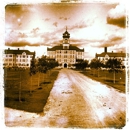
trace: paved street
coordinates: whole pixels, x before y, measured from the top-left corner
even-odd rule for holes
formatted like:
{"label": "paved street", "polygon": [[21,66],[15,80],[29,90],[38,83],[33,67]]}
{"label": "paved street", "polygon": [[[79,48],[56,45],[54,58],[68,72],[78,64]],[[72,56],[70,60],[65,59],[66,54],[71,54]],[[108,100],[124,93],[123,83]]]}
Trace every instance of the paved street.
{"label": "paved street", "polygon": [[[33,117],[29,119],[29,117],[24,123],[28,125],[28,126],[39,127],[53,127],[70,128],[74,127],[87,128],[98,128],[123,127],[125,124],[125,117],[126,103],[125,94],[121,93],[114,89],[105,85],[103,85],[98,82],[94,81],[79,73],[75,71],[68,69],[62,69],[59,74],[57,79],[54,83],[54,86],[51,92],[46,105],[43,111],[45,111],[40,115],[33,115]],[[24,113],[22,120],[23,119],[24,121],[25,114],[27,118],[27,114],[29,113]],[[20,125],[20,122],[18,123],[15,122],[15,125]],[[18,118],[16,119],[15,117],[15,120],[19,120]]]}

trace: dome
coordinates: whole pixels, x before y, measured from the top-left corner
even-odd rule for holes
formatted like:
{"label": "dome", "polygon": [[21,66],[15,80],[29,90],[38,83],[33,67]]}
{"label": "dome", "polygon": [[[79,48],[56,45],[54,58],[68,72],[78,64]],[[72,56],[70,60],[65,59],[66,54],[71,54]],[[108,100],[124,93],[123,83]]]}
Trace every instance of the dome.
{"label": "dome", "polygon": [[63,38],[70,38],[70,34],[68,32],[66,27],[66,30],[63,34]]}

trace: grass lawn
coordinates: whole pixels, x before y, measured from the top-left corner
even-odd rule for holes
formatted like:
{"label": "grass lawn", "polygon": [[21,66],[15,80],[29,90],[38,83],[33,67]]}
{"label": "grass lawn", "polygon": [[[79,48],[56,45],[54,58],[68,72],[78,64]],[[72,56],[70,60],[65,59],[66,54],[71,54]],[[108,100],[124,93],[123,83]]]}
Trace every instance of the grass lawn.
{"label": "grass lawn", "polygon": [[[53,86],[53,84],[56,79],[59,72],[59,70],[58,69],[54,69],[52,70],[46,74],[40,74],[39,83],[38,81],[39,74],[37,73],[36,75],[32,76],[32,82],[29,74],[29,70],[20,70],[22,71],[16,70],[5,70],[4,77],[4,101],[5,107],[8,107],[20,110],[24,110],[30,112],[38,112],[36,113],[42,112],[45,105],[49,96],[51,90]],[[39,84],[39,87],[38,85]]]}
{"label": "grass lawn", "polygon": [[80,72],[87,76],[94,80],[95,80],[108,85],[118,90],[119,91],[123,92],[124,94],[126,91],[126,82],[125,84],[126,80],[126,76],[125,71],[123,71],[120,73],[121,72],[117,73],[116,72],[115,79],[115,83],[113,83],[113,73],[111,73],[106,70],[101,70],[99,71],[99,75],[98,77],[98,72],[96,69],[95,71],[91,70],[88,70]]}

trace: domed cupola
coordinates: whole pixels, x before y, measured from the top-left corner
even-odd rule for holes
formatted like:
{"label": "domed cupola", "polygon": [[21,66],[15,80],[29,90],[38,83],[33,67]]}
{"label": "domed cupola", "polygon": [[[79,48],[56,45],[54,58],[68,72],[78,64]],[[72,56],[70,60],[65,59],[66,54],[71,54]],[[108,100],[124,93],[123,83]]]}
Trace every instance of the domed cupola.
{"label": "domed cupola", "polygon": [[67,26],[66,29],[66,30],[63,34],[63,49],[69,49],[69,45],[70,41],[69,42],[70,35],[67,30]]}
{"label": "domed cupola", "polygon": [[66,30],[63,34],[63,38],[65,39],[69,39],[70,37],[70,35],[67,30],[67,28],[66,26]]}

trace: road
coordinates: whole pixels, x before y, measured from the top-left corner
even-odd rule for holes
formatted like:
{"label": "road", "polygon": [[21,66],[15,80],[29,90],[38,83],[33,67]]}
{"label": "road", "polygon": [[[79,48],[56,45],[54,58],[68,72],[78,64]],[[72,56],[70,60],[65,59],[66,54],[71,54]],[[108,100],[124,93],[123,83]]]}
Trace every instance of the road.
{"label": "road", "polygon": [[108,87],[92,80],[81,74],[75,71],[68,69],[62,69],[60,72],[58,77],[51,92],[47,103],[44,109],[45,118],[48,119],[44,122],[45,126],[54,127],[70,127],[91,128],[106,128],[115,127],[117,128],[122,127],[125,125],[125,121],[126,101],[125,94],[121,93],[110,87]]}
{"label": "road", "polygon": [[[94,81],[80,73],[79,72],[68,69],[62,69],[59,74],[56,81],[54,83],[53,89],[52,89],[46,105],[43,110],[43,113],[40,115],[33,116],[33,119],[29,119],[25,121],[28,126],[37,127],[45,127],[76,128],[120,128],[124,126],[125,126],[126,112],[126,97],[124,93],[119,92],[113,88],[102,84],[96,81]],[[25,113],[24,116],[26,115]]]}

